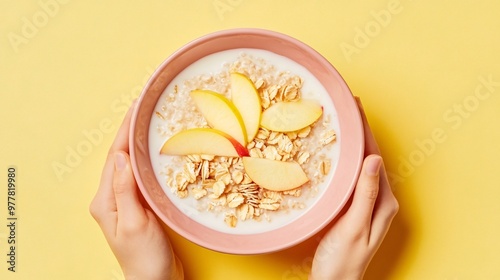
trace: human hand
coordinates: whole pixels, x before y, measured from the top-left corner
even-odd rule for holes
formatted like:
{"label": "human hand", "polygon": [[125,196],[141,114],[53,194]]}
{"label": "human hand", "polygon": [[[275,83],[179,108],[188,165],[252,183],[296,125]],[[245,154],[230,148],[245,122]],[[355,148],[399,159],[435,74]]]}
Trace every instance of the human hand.
{"label": "human hand", "polygon": [[183,279],[183,273],[182,264],[175,256],[167,236],[160,223],[152,212],[144,206],[144,202],[138,189],[131,167],[128,151],[129,144],[128,136],[131,114],[135,105],[135,103],[129,110],[117,134],[116,138],[109,151],[101,177],[100,185],[90,207],[90,212],[101,228],[109,245],[117,259],[127,280]]}
{"label": "human hand", "polygon": [[352,198],[351,204],[346,206],[343,213],[331,223],[330,227],[322,239],[315,253],[310,279],[362,279],[369,263],[381,244],[399,207],[398,203],[391,190],[378,146],[369,127],[360,99],[356,99],[362,117],[365,136],[365,159]]}

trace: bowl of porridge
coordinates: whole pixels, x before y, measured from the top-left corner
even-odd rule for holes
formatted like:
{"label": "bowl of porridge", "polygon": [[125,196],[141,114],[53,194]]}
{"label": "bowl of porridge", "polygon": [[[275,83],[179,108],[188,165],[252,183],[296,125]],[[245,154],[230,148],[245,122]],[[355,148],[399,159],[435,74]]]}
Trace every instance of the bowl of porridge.
{"label": "bowl of porridge", "polygon": [[233,29],[212,33],[191,41],[167,58],[154,73],[141,93],[131,122],[130,151],[134,172],[140,191],[156,215],[169,227],[185,238],[203,247],[220,252],[234,254],[262,254],[286,249],[307,239],[325,227],[340,211],[351,195],[361,167],[364,148],[363,128],[359,112],[351,92],[339,73],[324,57],[307,45],[287,35],[263,29]]}

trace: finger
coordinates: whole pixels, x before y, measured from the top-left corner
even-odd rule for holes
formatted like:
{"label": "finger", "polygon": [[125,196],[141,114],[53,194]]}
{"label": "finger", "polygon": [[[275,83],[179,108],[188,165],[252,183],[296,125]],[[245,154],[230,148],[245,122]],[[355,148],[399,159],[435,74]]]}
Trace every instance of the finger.
{"label": "finger", "polygon": [[378,155],[370,155],[364,160],[362,169],[354,192],[352,203],[347,213],[352,217],[352,221],[357,225],[359,231],[370,231],[373,209],[378,197],[379,187],[379,172],[382,162],[382,158]]}
{"label": "finger", "polygon": [[[381,240],[382,240],[399,208],[398,202],[393,194],[389,183],[384,164],[382,163],[379,174],[379,191],[377,200],[373,208],[370,237],[370,243],[375,243],[376,247]],[[380,154],[380,150],[371,130],[363,107],[359,97],[356,97],[356,101],[360,110],[361,115],[364,127],[365,141],[365,155],[374,154]]]}
{"label": "finger", "polygon": [[123,151],[128,153],[129,135],[129,130],[132,113],[135,107],[135,101],[130,108],[125,116],[123,121],[118,131],[114,141],[111,146],[105,163],[105,167],[102,174],[101,179],[101,183],[98,190],[98,196],[101,191],[109,195],[113,194],[112,187],[111,189],[114,171],[114,161],[113,156],[116,151]]}
{"label": "finger", "polygon": [[118,226],[124,226],[126,227],[138,225],[138,222],[147,220],[146,217],[146,213],[140,201],[136,183],[131,166],[129,155],[122,151],[118,151],[114,154],[115,164],[115,170],[113,180],[113,187],[116,204],[118,222]]}
{"label": "finger", "polygon": [[372,222],[372,227],[370,237],[370,243],[374,246],[378,246],[385,236],[391,224],[393,219],[397,213],[399,209],[399,205],[390,187],[387,177],[386,173],[385,168],[382,168],[380,172],[380,189],[377,201],[374,207]]}
{"label": "finger", "polygon": [[93,217],[98,223],[100,225],[104,232],[109,232],[110,229],[105,228],[106,225],[114,224],[116,217],[116,206],[115,199],[112,187],[112,179],[114,167],[114,163],[107,158],[105,163],[101,178],[100,184],[98,189],[90,205],[90,212]]}
{"label": "finger", "polygon": [[380,150],[369,125],[363,106],[359,97],[355,97],[361,116],[363,124],[364,129],[365,145],[365,157],[371,154],[376,154],[381,155]]}
{"label": "finger", "polygon": [[116,212],[116,206],[114,194],[112,186],[114,170],[114,163],[113,154],[118,150],[128,151],[128,136],[130,121],[135,104],[134,102],[125,117],[113,143],[108,153],[101,176],[99,187],[93,200],[90,206],[90,211],[93,217],[99,222],[107,217],[111,216],[107,214],[111,212]]}

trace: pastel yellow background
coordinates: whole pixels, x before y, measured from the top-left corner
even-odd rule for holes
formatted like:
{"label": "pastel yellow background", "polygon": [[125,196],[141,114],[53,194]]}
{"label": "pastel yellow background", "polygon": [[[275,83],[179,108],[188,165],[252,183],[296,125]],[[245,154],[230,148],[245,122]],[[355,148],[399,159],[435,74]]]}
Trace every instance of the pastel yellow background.
{"label": "pastel yellow background", "polygon": [[[237,27],[259,27],[286,33],[303,41],[322,53],[341,73],[355,94],[361,97],[384,157],[401,208],[385,241],[366,274],[367,279],[500,279],[500,180],[499,176],[500,136],[500,2],[494,0],[476,1],[375,0],[365,1],[309,1],[217,0],[179,1],[165,0],[143,1],[50,0],[30,1],[1,0],[0,9],[0,279],[123,279],[120,269],[97,225],[88,213],[88,206],[97,188],[104,159],[127,107],[138,94],[153,70],[174,51],[191,40],[214,31]],[[316,238],[283,252],[260,256],[231,256],[203,249],[169,232],[185,268],[187,279],[306,279],[311,257],[318,242]],[[17,202],[18,232],[17,273],[7,271],[7,168],[12,165],[18,168]]]}

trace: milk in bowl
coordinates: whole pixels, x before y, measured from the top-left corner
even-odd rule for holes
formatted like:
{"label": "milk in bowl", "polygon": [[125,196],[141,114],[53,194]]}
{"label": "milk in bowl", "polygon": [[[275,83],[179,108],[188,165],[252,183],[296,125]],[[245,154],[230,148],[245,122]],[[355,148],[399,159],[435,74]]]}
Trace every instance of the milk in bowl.
{"label": "milk in bowl", "polygon": [[[303,66],[290,59],[272,52],[258,49],[243,48],[217,52],[196,61],[179,73],[166,88],[157,102],[149,127],[149,152],[155,175],[165,193],[174,205],[193,220],[207,227],[221,232],[235,234],[250,234],[267,232],[282,227],[307,213],[329,185],[335,171],[339,156],[341,136],[335,107],[323,85]],[[238,95],[237,89],[247,90],[250,97]]]}

